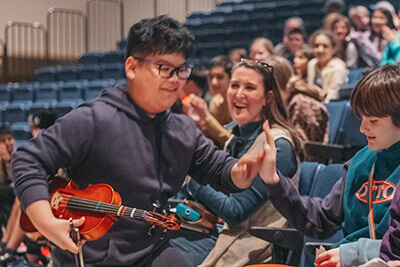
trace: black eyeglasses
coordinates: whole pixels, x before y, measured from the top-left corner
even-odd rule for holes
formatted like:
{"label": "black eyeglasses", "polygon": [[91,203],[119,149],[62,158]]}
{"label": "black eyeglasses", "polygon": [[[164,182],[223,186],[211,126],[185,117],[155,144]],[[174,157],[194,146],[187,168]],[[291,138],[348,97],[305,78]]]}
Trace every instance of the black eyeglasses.
{"label": "black eyeglasses", "polygon": [[188,79],[191,73],[193,68],[190,66],[185,66],[175,67],[171,65],[167,64],[163,64],[157,63],[155,61],[137,57],[134,57],[135,59],[152,64],[158,67],[159,75],[160,77],[165,78],[170,78],[176,73],[179,79]]}

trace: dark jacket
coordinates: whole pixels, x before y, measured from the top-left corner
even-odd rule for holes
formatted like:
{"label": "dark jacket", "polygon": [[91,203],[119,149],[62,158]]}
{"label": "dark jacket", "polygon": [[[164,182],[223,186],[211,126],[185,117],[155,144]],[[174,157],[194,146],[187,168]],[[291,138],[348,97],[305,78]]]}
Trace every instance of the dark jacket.
{"label": "dark jacket", "polygon": [[[122,205],[152,211],[156,202],[161,203],[157,212],[162,212],[166,205],[167,199],[173,196],[179,191],[186,175],[189,174],[201,184],[209,183],[217,189],[228,188],[233,191],[238,191],[230,179],[230,171],[236,160],[216,149],[212,142],[204,137],[190,118],[167,111],[157,114],[153,120],[132,99],[123,88],[115,88],[105,92],[92,103],[84,104],[57,121],[54,125],[14,153],[12,161],[15,180],[15,190],[24,208],[38,200],[48,199],[47,175],[56,173],[60,167],[67,167],[73,181],[83,188],[90,184],[108,183],[122,196]],[[90,264],[109,266],[120,266],[134,263],[165,242],[162,228],[156,227],[152,235],[148,235],[149,225],[147,221],[121,218],[113,226],[106,235],[97,240],[85,243],[83,252],[85,261]],[[59,250],[54,250],[53,256],[62,262],[73,262],[72,254]]]}

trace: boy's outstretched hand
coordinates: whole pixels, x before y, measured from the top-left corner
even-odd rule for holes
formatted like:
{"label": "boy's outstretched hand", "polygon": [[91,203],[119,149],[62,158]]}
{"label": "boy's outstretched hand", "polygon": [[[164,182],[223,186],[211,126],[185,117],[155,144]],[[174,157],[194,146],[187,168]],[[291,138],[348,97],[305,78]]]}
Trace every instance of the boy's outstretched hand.
{"label": "boy's outstretched hand", "polygon": [[339,267],[341,266],[340,257],[340,249],[338,248],[333,248],[335,249],[331,249],[323,253],[316,257],[314,264],[317,267]]}
{"label": "boy's outstretched hand", "polygon": [[266,142],[263,146],[263,148],[260,152],[254,153],[248,153],[241,157],[239,161],[236,163],[232,169],[231,174],[232,179],[236,186],[240,188],[246,188],[250,186],[254,177],[258,174],[260,174],[260,176],[266,183],[271,184],[276,183],[280,180],[276,172],[276,149],[275,145],[274,140],[270,132],[268,121],[265,121],[263,125],[263,130],[266,137]]}

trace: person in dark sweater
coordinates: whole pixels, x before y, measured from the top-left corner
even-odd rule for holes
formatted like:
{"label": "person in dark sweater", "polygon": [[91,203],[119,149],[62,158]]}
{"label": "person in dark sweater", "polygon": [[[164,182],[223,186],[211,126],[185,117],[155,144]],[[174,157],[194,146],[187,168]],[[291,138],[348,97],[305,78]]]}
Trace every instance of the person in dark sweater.
{"label": "person in dark sweater", "polygon": [[[0,227],[6,227],[7,222],[10,215],[11,211],[14,201],[15,196],[14,196],[12,180],[11,175],[10,165],[11,155],[14,151],[14,143],[13,132],[8,124],[2,124],[0,127]],[[0,231],[0,237],[2,237],[2,247],[4,247],[4,244],[8,238],[8,234],[9,233],[5,232],[3,237],[2,231]]]}
{"label": "person in dark sweater", "polygon": [[271,135],[267,134],[269,147],[266,152],[271,161],[265,164],[260,176],[268,186],[271,202],[294,227],[307,236],[319,239],[324,239],[334,234],[338,229],[343,228],[344,238],[335,244],[333,248],[321,254],[316,258],[315,266],[358,266],[370,260],[379,256],[379,250],[382,238],[388,229],[389,215],[389,207],[400,177],[400,77],[398,66],[388,64],[380,67],[366,75],[354,88],[351,98],[352,109],[363,119],[359,130],[367,136],[368,146],[359,151],[344,167],[342,178],[335,184],[330,193],[324,199],[301,196],[289,179],[276,173],[274,153],[267,152],[270,150],[274,151],[275,147]]}
{"label": "person in dark sweater", "polygon": [[[212,142],[204,137],[189,117],[171,113],[169,109],[178,98],[192,69],[184,63],[192,50],[193,36],[178,22],[166,16],[160,16],[152,19],[145,19],[133,25],[129,31],[125,69],[127,80],[126,86],[120,86],[107,90],[91,103],[85,103],[58,120],[53,126],[42,132],[25,146],[18,149],[12,159],[13,173],[15,177],[15,190],[23,208],[34,225],[44,236],[59,247],[51,250],[55,266],[74,266],[74,257],[70,252],[76,253],[80,250],[70,237],[70,225],[68,220],[55,218],[49,204],[48,186],[46,177],[56,173],[59,168],[66,167],[70,178],[81,188],[85,188],[90,184],[106,183],[121,195],[123,206],[161,213],[166,208],[167,200],[178,192],[187,174],[201,184],[209,184],[215,188],[235,192],[249,186],[261,167],[265,156],[265,151],[245,156],[238,161],[215,147]],[[108,232],[97,240],[86,242],[83,246],[83,257],[86,266],[191,266],[182,256],[171,248],[164,229],[150,225],[147,221],[123,217],[116,221]],[[85,224],[85,217],[73,221],[75,228]]]}

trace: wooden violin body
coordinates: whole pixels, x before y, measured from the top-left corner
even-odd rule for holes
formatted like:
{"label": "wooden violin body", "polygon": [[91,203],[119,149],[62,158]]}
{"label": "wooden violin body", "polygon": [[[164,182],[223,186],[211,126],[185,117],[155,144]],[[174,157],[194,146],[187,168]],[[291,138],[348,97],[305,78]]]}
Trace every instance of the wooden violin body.
{"label": "wooden violin body", "polygon": [[[55,217],[61,219],[78,219],[85,216],[85,223],[79,228],[82,238],[89,240],[94,240],[103,236],[112,226],[118,217],[127,217],[137,219],[143,219],[152,224],[171,230],[178,230],[180,227],[180,221],[173,215],[165,216],[157,213],[124,206],[121,205],[121,196],[108,184],[89,185],[85,190],[79,190],[75,184],[62,178],[56,177],[49,182],[50,204]],[[30,221],[28,217],[23,213],[20,220],[21,228],[27,232],[33,232],[37,231]]]}

